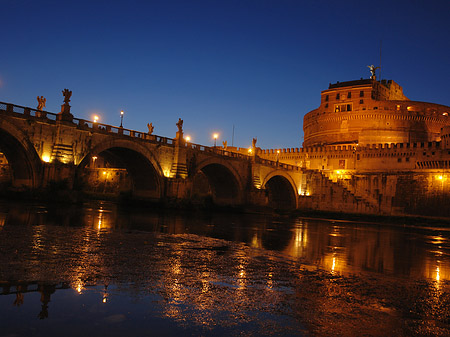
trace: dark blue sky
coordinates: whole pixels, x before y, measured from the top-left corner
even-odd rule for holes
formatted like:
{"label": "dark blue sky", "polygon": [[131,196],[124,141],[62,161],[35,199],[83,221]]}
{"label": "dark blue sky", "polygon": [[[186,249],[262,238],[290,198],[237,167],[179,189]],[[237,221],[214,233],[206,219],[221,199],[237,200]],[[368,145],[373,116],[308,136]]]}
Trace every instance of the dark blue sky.
{"label": "dark blue sky", "polygon": [[63,102],[62,89],[67,88],[73,91],[71,102],[72,112],[76,117],[90,119],[96,113],[104,124],[120,125],[120,109],[125,110],[124,127],[146,132],[148,122],[153,122],[156,135],[175,137],[177,120],[180,116],[184,121],[184,130],[196,144],[212,145],[212,132],[220,133],[219,143],[226,139],[231,146],[233,125],[235,129],[234,146],[249,147],[254,136],[258,138],[257,145],[263,148],[298,147],[303,140],[302,123],[304,114],[320,105],[320,90],[327,89],[329,83],[370,77],[367,65],[378,65],[382,40],[382,77],[397,81],[410,99],[450,105],[450,1],[407,1],[241,0],[86,1],[0,0],[1,25],[0,32],[0,101],[37,107],[36,95],[47,97],[46,111],[59,112]]}

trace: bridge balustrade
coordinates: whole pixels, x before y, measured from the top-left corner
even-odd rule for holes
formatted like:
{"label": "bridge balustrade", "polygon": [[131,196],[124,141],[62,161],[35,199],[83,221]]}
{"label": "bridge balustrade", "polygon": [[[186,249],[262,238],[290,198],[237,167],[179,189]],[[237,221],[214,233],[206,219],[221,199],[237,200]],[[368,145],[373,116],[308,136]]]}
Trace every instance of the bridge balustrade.
{"label": "bridge balustrade", "polygon": [[[79,129],[88,129],[92,131],[129,137],[155,143],[166,144],[164,145],[175,146],[175,139],[155,135],[151,135],[143,132],[91,121],[79,118],[73,118],[73,122]],[[24,115],[25,118],[32,117],[56,122],[58,114],[3,102],[0,102],[0,111],[4,111],[8,113],[14,113]],[[253,157],[245,154],[229,151],[220,147],[212,147],[186,142],[185,146],[193,150],[202,152],[213,153],[226,157],[235,158],[246,160],[252,160]],[[274,161],[263,159],[257,157],[257,162],[267,165],[288,170],[302,170],[299,167]]]}
{"label": "bridge balustrade", "polygon": [[45,111],[42,111],[31,108],[7,103],[3,102],[0,102],[0,110],[2,110],[9,113],[13,113],[22,114],[26,116],[30,116],[38,118],[45,118],[51,120],[56,121],[57,117],[57,114]]}

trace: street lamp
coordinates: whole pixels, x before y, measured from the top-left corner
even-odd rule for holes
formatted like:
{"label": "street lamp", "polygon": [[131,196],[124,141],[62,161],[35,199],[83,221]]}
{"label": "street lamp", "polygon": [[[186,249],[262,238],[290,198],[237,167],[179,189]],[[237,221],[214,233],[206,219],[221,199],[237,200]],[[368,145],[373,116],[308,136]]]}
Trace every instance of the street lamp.
{"label": "street lamp", "polygon": [[94,123],[97,123],[99,118],[96,114],[94,117]]}
{"label": "street lamp", "polygon": [[219,135],[217,134],[219,133],[214,133],[213,137],[214,139],[214,147],[216,147],[216,141]]}
{"label": "street lamp", "polygon": [[191,137],[187,135],[185,138],[186,142],[190,142],[191,138]]}
{"label": "street lamp", "polygon": [[121,119],[120,128],[124,127],[123,126],[123,121],[124,111],[122,110],[121,109],[120,114]]}

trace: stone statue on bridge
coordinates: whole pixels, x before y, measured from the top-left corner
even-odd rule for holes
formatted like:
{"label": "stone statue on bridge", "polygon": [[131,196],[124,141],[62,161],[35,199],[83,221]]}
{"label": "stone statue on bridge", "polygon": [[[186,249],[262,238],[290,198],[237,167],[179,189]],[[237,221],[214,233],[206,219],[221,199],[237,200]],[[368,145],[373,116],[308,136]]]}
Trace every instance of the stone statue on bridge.
{"label": "stone statue on bridge", "polygon": [[181,135],[183,131],[182,129],[183,125],[183,121],[180,117],[178,121],[176,124],[178,128],[178,131]]}
{"label": "stone statue on bridge", "polygon": [[227,141],[226,140],[222,142],[223,146],[223,147],[226,151],[227,147]]}
{"label": "stone statue on bridge", "polygon": [[37,96],[38,106],[37,105],[37,110],[42,111],[46,104],[46,98],[45,98],[42,96]]}
{"label": "stone statue on bridge", "polygon": [[148,134],[151,135],[152,135],[153,131],[154,131],[154,127],[152,123],[148,123],[147,125],[148,129]]}
{"label": "stone statue on bridge", "polygon": [[62,91],[64,98],[64,104],[67,105],[69,104],[72,93],[73,92],[67,89],[65,89]]}

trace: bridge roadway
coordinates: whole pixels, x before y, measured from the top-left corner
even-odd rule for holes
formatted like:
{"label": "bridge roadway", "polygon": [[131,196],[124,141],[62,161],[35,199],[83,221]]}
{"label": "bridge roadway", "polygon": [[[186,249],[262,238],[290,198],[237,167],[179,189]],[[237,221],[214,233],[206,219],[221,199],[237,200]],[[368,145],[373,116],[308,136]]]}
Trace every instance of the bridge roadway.
{"label": "bridge roadway", "polygon": [[202,203],[208,200],[220,205],[252,205],[291,209],[297,207],[305,178],[304,172],[298,167],[262,159],[255,155],[244,155],[219,147],[211,147],[185,142],[181,128],[174,139],[76,118],[70,112],[70,107],[63,108],[58,114],[0,102],[0,150],[6,157],[11,173],[10,187],[14,189],[29,189],[34,190],[64,184],[66,188],[88,192],[109,194],[118,196],[124,193],[140,199],[189,201]]}

